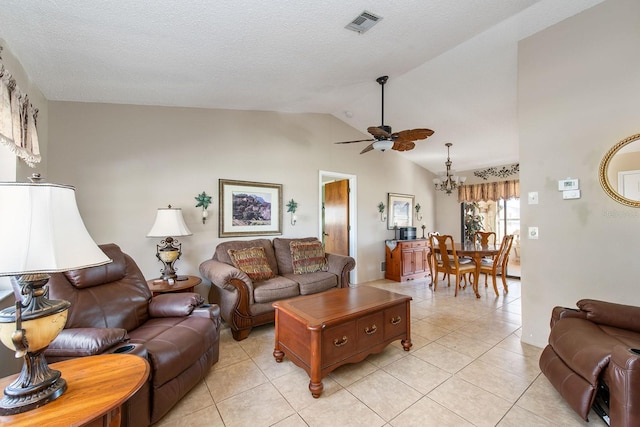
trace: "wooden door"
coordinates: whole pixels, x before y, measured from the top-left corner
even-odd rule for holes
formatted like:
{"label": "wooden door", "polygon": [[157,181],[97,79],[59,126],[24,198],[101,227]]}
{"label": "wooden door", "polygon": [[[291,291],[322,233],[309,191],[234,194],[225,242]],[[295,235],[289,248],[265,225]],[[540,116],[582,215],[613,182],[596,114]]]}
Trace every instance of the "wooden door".
{"label": "wooden door", "polygon": [[342,255],[349,255],[349,182],[347,179],[324,184],[324,206],[325,210],[324,217],[324,239],[326,252]]}

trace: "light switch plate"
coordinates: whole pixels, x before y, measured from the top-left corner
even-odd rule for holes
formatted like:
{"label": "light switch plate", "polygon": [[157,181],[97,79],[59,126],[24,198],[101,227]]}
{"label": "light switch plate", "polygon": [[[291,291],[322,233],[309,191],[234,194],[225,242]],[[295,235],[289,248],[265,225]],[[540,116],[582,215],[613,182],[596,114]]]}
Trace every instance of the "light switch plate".
{"label": "light switch plate", "polygon": [[531,239],[538,239],[539,237],[538,227],[529,227],[528,230],[528,238]]}
{"label": "light switch plate", "polygon": [[528,195],[528,204],[538,204],[538,192],[529,192]]}

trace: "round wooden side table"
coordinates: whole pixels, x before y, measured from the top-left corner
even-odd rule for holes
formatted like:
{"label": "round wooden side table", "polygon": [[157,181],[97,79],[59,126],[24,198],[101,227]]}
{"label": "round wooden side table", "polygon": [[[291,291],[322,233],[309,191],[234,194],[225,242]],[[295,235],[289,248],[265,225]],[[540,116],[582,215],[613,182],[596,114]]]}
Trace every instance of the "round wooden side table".
{"label": "round wooden side table", "polygon": [[[150,371],[149,363],[145,359],[138,356],[125,354],[106,354],[73,359],[51,364],[51,368],[60,371],[67,384],[67,390],[57,399],[41,407],[19,414],[0,417],[0,424],[15,427],[48,426],[82,426],[97,420],[102,419],[101,426],[120,426],[121,416],[121,405],[137,392],[148,378]],[[14,375],[0,379],[0,390],[4,390],[18,375]]]}
{"label": "round wooden side table", "polygon": [[186,280],[177,280],[172,283],[168,281],[160,279],[152,279],[147,281],[147,285],[152,292],[154,296],[164,293],[179,292],[194,292],[194,288],[201,283],[201,278],[196,276],[179,276],[182,277],[186,277]]}

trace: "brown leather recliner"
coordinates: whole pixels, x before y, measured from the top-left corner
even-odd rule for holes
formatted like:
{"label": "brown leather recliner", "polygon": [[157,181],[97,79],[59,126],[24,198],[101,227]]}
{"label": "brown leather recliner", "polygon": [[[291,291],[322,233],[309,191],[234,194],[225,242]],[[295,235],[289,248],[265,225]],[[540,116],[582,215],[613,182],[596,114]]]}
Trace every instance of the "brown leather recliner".
{"label": "brown leather recliner", "polygon": [[134,427],[147,426],[158,421],[191,389],[204,378],[211,366],[219,359],[219,343],[220,311],[217,305],[203,304],[205,298],[195,293],[180,293],[164,294],[153,297],[140,270],[133,260],[114,243],[99,246],[113,262],[107,265],[51,275],[49,285],[49,299],[64,299],[71,303],[65,328],[44,353],[50,363],[67,359],[104,353],[132,352],[147,358],[151,368],[150,380],[123,406],[122,424]]}
{"label": "brown leather recliner", "polygon": [[552,312],[549,345],[543,350],[539,362],[540,369],[560,394],[581,417],[586,420],[591,406],[596,402],[594,408],[598,413],[602,408],[605,417],[610,417],[610,426],[640,426],[640,307],[630,306],[589,299],[584,299],[577,302],[578,310],[556,306]]}

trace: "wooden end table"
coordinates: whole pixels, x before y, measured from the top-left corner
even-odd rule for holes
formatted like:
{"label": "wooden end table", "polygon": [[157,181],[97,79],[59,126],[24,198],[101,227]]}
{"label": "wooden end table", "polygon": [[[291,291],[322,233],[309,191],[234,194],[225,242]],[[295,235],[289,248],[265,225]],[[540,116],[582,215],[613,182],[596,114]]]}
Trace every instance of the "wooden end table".
{"label": "wooden end table", "polygon": [[408,351],[412,345],[410,335],[410,296],[398,294],[368,286],[351,288],[342,288],[273,303],[275,310],[275,347],[273,355],[277,362],[281,362],[285,353],[292,362],[306,371],[310,377],[309,388],[313,397],[318,398],[323,390],[322,378],[340,366],[361,361],[371,354],[378,353],[392,342],[400,339],[404,350]]}
{"label": "wooden end table", "polygon": [[[82,357],[52,364],[51,368],[60,371],[67,384],[67,390],[57,399],[41,407],[19,414],[7,416],[0,416],[0,424],[15,427],[52,426],[83,426],[88,424],[114,427],[120,426],[121,416],[121,405],[137,392],[148,378],[150,370],[149,364],[145,359],[135,355],[119,354],[107,354],[94,356]],[[17,374],[0,379],[0,390],[4,390],[18,375]]]}
{"label": "wooden end table", "polygon": [[168,281],[160,279],[152,279],[147,281],[148,286],[154,296],[164,293],[179,292],[194,292],[194,288],[201,283],[201,278],[196,276],[178,276],[181,277],[186,277],[186,280],[177,280],[172,284]]}

